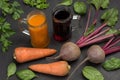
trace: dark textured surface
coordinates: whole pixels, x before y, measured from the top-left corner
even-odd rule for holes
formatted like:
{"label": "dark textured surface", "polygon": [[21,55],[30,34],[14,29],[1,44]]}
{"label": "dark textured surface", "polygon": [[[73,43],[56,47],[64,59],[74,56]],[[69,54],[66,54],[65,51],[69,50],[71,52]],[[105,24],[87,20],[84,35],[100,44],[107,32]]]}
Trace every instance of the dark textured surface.
{"label": "dark textured surface", "polygon": [[[18,27],[22,26],[20,25],[19,25],[17,21],[15,21],[9,16],[8,15],[7,20],[12,24],[12,28],[16,31],[16,34],[12,37],[11,38],[12,43],[13,41],[13,45],[9,48],[8,52],[4,53],[3,54],[0,49],[0,53],[0,80],[6,80],[7,74],[7,67],[9,63],[14,61],[15,62],[13,59],[13,55],[14,51],[15,48],[21,46],[26,46],[31,47],[30,43],[30,39],[29,36],[27,36],[21,33]],[[86,80],[83,76],[81,72],[83,67],[87,65],[90,65],[96,67],[104,76],[105,80],[120,80],[120,70],[117,70],[108,72],[104,70],[101,66],[101,64],[96,65],[88,62],[84,63],[74,75],[71,80]],[[54,40],[52,36],[52,25],[51,12],[52,10],[58,2],[63,1],[61,0],[48,0],[49,4],[50,2],[50,7],[47,9],[46,9],[42,11],[46,13],[44,14],[46,14],[49,27],[49,33],[51,40],[49,47],[52,48],[54,48],[58,50],[58,53],[60,48],[63,43],[60,43]],[[78,30],[75,32],[73,32],[72,39],[71,37],[70,41],[75,42],[81,35],[84,29],[85,24],[86,20],[86,16],[84,17],[82,17],[80,21],[78,26],[79,28],[79,33]],[[66,77],[58,77],[44,74],[36,73],[39,77],[40,78],[36,78],[33,80],[66,80],[67,75]],[[20,64],[16,63],[17,65],[17,70],[26,69],[28,66],[29,65],[36,63],[48,63],[44,58],[42,59],[38,59],[40,60],[33,61],[26,63]],[[85,47],[81,49],[82,51],[81,57],[77,61],[71,62],[70,63],[71,67],[71,71],[69,72],[73,72],[72,71],[76,65],[86,57],[86,51],[88,47]],[[18,1],[21,3],[21,6],[24,11],[24,13],[21,18],[27,17],[25,16],[31,11],[35,9],[36,8],[32,8],[26,5],[21,1],[23,0],[15,0]],[[111,0],[111,2],[109,6],[109,8],[115,7],[116,8],[120,10],[120,1],[118,0]],[[119,57],[120,59],[120,52],[117,52],[117,53],[106,56],[106,59],[108,59],[114,56],[115,57]],[[14,76],[13,76],[8,80],[19,80],[16,76],[15,74]],[[120,26],[120,22],[118,20],[118,24],[117,22],[116,27],[118,27]],[[58,54],[59,53],[55,54],[58,55]],[[102,10],[101,13],[103,12]],[[75,24],[77,24],[76,22]],[[71,8],[72,10],[72,7]]]}

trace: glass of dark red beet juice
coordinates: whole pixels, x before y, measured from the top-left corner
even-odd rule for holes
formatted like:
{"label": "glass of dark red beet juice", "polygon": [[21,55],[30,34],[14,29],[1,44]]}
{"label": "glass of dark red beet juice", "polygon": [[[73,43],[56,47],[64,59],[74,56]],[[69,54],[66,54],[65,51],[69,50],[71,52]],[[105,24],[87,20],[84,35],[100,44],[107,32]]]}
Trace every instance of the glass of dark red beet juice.
{"label": "glass of dark red beet juice", "polygon": [[70,24],[71,24],[72,16],[70,8],[69,8],[65,6],[57,6],[53,11],[52,15],[53,23],[53,36],[55,40],[60,41],[64,41],[68,40],[71,36],[72,32]]}

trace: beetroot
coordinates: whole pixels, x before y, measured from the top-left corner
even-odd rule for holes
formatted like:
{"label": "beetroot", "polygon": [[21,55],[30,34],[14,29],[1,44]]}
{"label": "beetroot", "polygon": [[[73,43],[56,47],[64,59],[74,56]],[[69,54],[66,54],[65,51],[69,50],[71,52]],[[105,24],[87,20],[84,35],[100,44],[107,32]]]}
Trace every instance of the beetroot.
{"label": "beetroot", "polygon": [[90,62],[98,64],[98,63],[102,63],[104,61],[105,57],[105,55],[106,55],[116,52],[120,51],[120,46],[114,46],[120,42],[120,37],[113,37],[102,47],[101,47],[98,45],[93,45],[89,48],[87,52],[87,56],[82,62],[77,65],[77,66],[67,79],[67,80],[71,79],[70,78],[81,65],[85,62],[89,60]]}
{"label": "beetroot", "polygon": [[63,44],[60,50],[60,52],[58,56],[54,57],[49,57],[49,59],[58,60],[58,59],[62,59],[68,61],[73,61],[79,58],[81,53],[81,50],[80,49],[75,43],[71,42],[65,42],[67,43]]}

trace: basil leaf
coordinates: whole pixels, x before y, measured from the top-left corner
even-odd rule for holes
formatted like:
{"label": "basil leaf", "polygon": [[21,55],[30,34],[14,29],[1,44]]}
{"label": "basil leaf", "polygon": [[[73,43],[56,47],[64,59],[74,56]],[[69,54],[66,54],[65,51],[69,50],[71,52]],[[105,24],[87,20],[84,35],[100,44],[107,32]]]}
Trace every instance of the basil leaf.
{"label": "basil leaf", "polygon": [[22,80],[30,80],[34,78],[35,77],[36,77],[35,73],[28,69],[22,69],[24,70],[20,70],[16,72],[16,75]]}
{"label": "basil leaf", "polygon": [[95,68],[91,66],[87,66],[83,68],[82,72],[85,77],[89,80],[104,80],[104,78],[102,74]]}
{"label": "basil leaf", "polygon": [[73,8],[74,6],[74,11],[77,13],[82,15],[86,13],[87,12],[87,8],[85,3],[83,2],[77,1],[76,3],[75,1]]}
{"label": "basil leaf", "polygon": [[104,13],[103,14],[101,17],[101,19],[105,21],[106,22],[108,26],[114,26],[115,24],[118,20],[118,15],[119,13],[117,9],[113,8],[108,10]]}
{"label": "basil leaf", "polygon": [[111,70],[120,69],[120,58],[116,58],[114,57],[110,59],[105,61],[102,66],[103,66],[104,69],[110,71]]}
{"label": "basil leaf", "polygon": [[68,6],[72,5],[73,1],[74,0],[64,0],[59,4],[57,5],[63,5]]}
{"label": "basil leaf", "polygon": [[109,0],[91,0],[90,3],[94,5],[97,10],[99,10],[100,7],[104,8],[103,9],[107,8],[109,4]]}
{"label": "basil leaf", "polygon": [[16,64],[12,62],[12,63],[9,64],[7,70],[7,76],[8,78],[13,75],[15,74],[16,70]]}

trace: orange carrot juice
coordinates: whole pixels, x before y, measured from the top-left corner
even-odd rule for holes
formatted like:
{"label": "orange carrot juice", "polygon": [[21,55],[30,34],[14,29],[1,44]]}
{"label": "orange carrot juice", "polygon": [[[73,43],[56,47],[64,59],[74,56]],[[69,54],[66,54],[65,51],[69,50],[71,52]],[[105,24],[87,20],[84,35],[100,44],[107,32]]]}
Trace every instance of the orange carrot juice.
{"label": "orange carrot juice", "polygon": [[47,21],[46,23],[46,18],[44,14],[45,13],[39,12],[35,13],[34,13],[28,16],[29,31],[30,33],[31,39],[31,43],[33,47],[42,48],[47,47],[49,43],[48,28]]}

